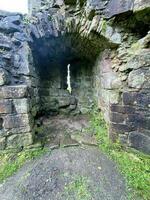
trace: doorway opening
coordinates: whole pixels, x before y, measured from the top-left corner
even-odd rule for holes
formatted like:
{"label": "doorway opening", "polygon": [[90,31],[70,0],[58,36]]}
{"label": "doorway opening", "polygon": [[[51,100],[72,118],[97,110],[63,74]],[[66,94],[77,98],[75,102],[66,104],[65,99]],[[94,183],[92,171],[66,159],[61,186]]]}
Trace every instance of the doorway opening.
{"label": "doorway opening", "polygon": [[[64,138],[64,132],[68,130],[70,135],[71,129],[67,128],[66,127],[61,125],[67,122],[72,124],[76,124],[76,126],[73,126],[73,130],[77,132],[79,127],[80,131],[81,131],[83,125],[84,129],[87,125],[87,118],[82,116],[88,114],[92,110],[95,103],[96,96],[94,83],[96,71],[95,62],[97,58],[100,53],[101,47],[99,42],[95,43],[98,45],[93,44],[90,40],[84,40],[80,38],[73,34],[63,36],[46,38],[35,39],[34,43],[31,44],[31,48],[33,56],[34,66],[37,74],[38,80],[39,109],[36,119],[38,126],[37,134],[39,138],[39,131],[41,136],[41,137],[45,137],[45,132],[50,140],[53,140],[62,134]],[[58,130],[56,126],[61,128]],[[83,124],[81,126],[80,120]],[[69,85],[70,89],[67,89]],[[78,127],[77,131],[75,127]],[[65,119],[67,121],[62,121]]]}

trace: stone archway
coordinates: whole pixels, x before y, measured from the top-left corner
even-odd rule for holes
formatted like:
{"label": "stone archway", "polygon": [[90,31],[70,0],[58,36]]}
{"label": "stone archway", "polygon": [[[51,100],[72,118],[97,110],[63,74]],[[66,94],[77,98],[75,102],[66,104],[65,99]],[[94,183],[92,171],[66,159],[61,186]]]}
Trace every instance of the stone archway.
{"label": "stone archway", "polygon": [[[79,10],[69,7],[64,4],[60,5],[56,0],[49,8],[45,7],[40,11],[35,13],[30,19],[19,14],[12,14],[1,11],[0,18],[0,46],[1,50],[0,63],[1,67],[0,76],[0,98],[0,114],[1,129],[0,146],[1,149],[22,148],[31,148],[34,142],[34,135],[35,119],[40,109],[39,88],[39,80],[43,79],[41,71],[49,61],[42,56],[43,52],[47,54],[46,58],[51,56],[48,50],[48,43],[51,50],[57,50],[62,58],[57,64],[65,68],[70,61],[72,66],[79,65],[74,63],[82,60],[86,60],[85,65],[89,64],[95,67],[95,72],[92,71],[94,79],[94,93],[97,98],[98,105],[101,109],[110,128],[110,137],[113,139],[118,138],[126,145],[131,146],[149,153],[149,97],[149,78],[149,33],[147,34],[148,28],[149,16],[147,16],[149,9],[148,3],[138,4],[132,5],[129,1],[124,5],[118,0],[118,6],[116,10],[114,1],[105,1],[101,4],[91,4],[87,1]],[[75,44],[72,49],[71,40],[75,40]],[[61,51],[63,41],[66,49]],[[99,53],[105,49],[98,60]],[[41,52],[39,57],[39,47],[41,47]],[[44,59],[44,65],[39,58]],[[119,17],[123,13],[123,20]],[[59,57],[54,56],[57,62]],[[49,65],[54,66],[52,62],[51,60]],[[69,51],[66,50],[69,43]],[[108,19],[114,17],[113,21]],[[51,46],[54,41],[54,48]],[[130,11],[133,10],[133,16]],[[114,8],[112,11],[111,6]]]}
{"label": "stone archway", "polygon": [[[33,32],[31,32],[32,40],[29,44],[32,53],[33,59],[32,65],[35,71],[37,83],[37,88],[39,100],[38,105],[37,113],[35,117],[34,117],[38,124],[38,128],[35,128],[35,132],[38,137],[41,131],[41,127],[44,122],[40,120],[43,117],[60,114],[61,115],[75,115],[86,114],[90,112],[94,106],[97,101],[98,84],[96,84],[96,71],[98,67],[96,62],[99,57],[101,52],[105,49],[108,42],[103,38],[97,36],[93,34],[93,38],[90,34],[85,37],[84,35],[80,35],[76,28],[72,28],[68,31],[67,29],[62,32],[46,34],[48,32],[44,32],[45,34],[41,36],[37,34],[39,29],[34,25],[32,25]],[[70,64],[71,82],[72,93],[70,94],[67,90],[67,65]],[[53,20],[51,19],[44,25],[49,27]],[[48,132],[50,132],[51,128],[47,127]]]}

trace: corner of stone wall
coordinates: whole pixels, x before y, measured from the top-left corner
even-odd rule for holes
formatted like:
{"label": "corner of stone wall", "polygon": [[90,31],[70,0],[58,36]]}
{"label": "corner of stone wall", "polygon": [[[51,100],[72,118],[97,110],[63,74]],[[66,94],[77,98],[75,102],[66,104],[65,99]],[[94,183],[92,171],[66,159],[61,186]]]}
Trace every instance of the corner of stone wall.
{"label": "corner of stone wall", "polygon": [[110,119],[110,135],[113,139],[115,135],[123,144],[127,146],[135,148],[142,151],[146,153],[150,153],[150,136],[149,138],[150,130],[150,83],[149,85],[150,75],[149,65],[150,63],[150,48],[146,45],[150,42],[149,32],[146,36],[134,43],[128,48],[124,49],[122,53],[118,48],[117,57],[112,58],[115,63],[112,67],[117,73],[119,77],[121,82],[120,89],[119,88],[121,96],[120,101],[114,103],[114,102],[110,101],[109,109],[110,109],[109,115]]}
{"label": "corner of stone wall", "polygon": [[0,150],[11,149],[16,149],[29,148],[29,146],[33,144],[34,137],[33,128],[34,125],[32,109],[32,100],[34,96],[34,92],[30,93],[33,83],[32,79],[34,79],[33,67],[31,65],[29,57],[30,57],[30,50],[27,41],[28,39],[25,31],[24,30],[23,19],[22,15],[10,13],[3,12],[1,13],[0,28],[0,84]]}

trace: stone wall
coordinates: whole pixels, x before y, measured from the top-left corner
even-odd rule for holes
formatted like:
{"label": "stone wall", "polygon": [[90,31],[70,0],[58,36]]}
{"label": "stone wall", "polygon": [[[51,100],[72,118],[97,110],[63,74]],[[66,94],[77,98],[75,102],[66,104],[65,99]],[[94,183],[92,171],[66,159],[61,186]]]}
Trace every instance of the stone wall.
{"label": "stone wall", "polygon": [[[109,134],[112,141],[118,139],[125,145],[133,147],[148,153],[150,152],[150,129],[149,125],[150,115],[150,86],[149,82],[150,76],[150,59],[149,50],[150,36],[149,32],[150,12],[150,5],[149,1],[136,0],[132,1],[110,0],[103,1],[95,0],[88,0],[81,4],[71,3],[66,3],[63,1],[56,0],[52,1],[40,1],[35,5],[34,1],[30,2],[30,12],[32,16],[25,16],[15,13],[0,12],[0,130],[0,150],[15,148],[30,148],[34,142],[36,138],[34,134],[36,126],[36,119],[40,112],[54,107],[53,103],[56,102],[56,106],[59,112],[68,113],[73,109],[82,113],[86,112],[93,104],[93,100],[96,98],[99,107],[103,113],[106,121],[109,126]],[[59,68],[52,64],[51,58],[54,58],[58,65],[66,67],[69,62],[73,66],[72,77],[72,84],[73,92],[70,96],[64,87],[61,86],[62,79]],[[51,65],[52,72],[49,77],[41,74]],[[79,59],[80,62],[74,67],[74,60]],[[68,44],[68,34],[72,38]],[[83,64],[80,59],[88,61]],[[65,41],[59,40],[63,36]],[[37,6],[33,13],[32,11],[35,6]],[[74,55],[69,60],[70,55]],[[38,8],[41,3],[42,7]]]}
{"label": "stone wall", "polygon": [[[149,33],[144,37],[138,40],[138,36],[136,39],[130,33],[126,33],[125,41],[115,50],[106,50],[103,52],[96,65],[97,71],[97,75],[95,81],[95,85],[99,85],[99,87],[95,87],[97,90],[98,105],[104,115],[105,119],[109,125],[109,132],[110,138],[114,141],[119,138],[122,144],[141,150],[149,154],[150,148],[150,140],[149,136],[150,132],[150,112],[149,105],[150,101],[149,92],[150,84],[149,86],[150,74],[150,63],[149,44],[150,35]],[[134,38],[133,42],[131,39]],[[132,41],[132,44],[129,43]]]}
{"label": "stone wall", "polygon": [[[147,46],[150,36],[149,32],[145,37],[139,40],[124,51],[124,56],[120,56],[121,63],[118,67],[118,62],[115,57],[112,61],[115,59],[115,63],[114,70],[117,66],[118,70],[118,73],[122,82],[120,86],[120,101],[110,106],[111,114],[110,120],[111,122],[111,134],[114,135],[114,132],[117,132],[122,143],[124,143],[129,146],[137,148],[144,151],[148,153],[150,150],[150,140],[149,136],[150,132],[150,113],[149,106],[150,100],[149,95],[150,95],[149,91],[150,85],[149,86],[150,68],[150,60],[149,47]],[[117,57],[119,57],[120,53],[119,51]]]}
{"label": "stone wall", "polygon": [[[79,64],[80,68],[76,66],[76,69],[72,69],[75,66],[71,65],[71,80],[72,93],[70,94],[67,90],[67,80],[66,73],[63,73],[63,76],[61,76],[61,71],[55,65],[55,69],[54,69],[50,72],[50,76],[48,80],[44,80],[40,82],[40,91],[39,93],[41,101],[41,111],[43,112],[47,112],[47,114],[59,114],[84,114],[89,112],[92,108],[94,104],[93,85],[92,67],[91,66],[88,70],[88,65],[83,67],[80,62]],[[65,66],[66,70],[67,73],[67,66]],[[63,86],[62,84],[63,81]]]}
{"label": "stone wall", "polygon": [[32,88],[31,79],[34,69],[33,67],[30,72],[30,50],[27,41],[27,39],[22,31],[23,29],[22,16],[18,14],[10,14],[5,12],[1,12],[0,15],[0,51],[0,124],[0,149],[2,150],[6,149],[19,148],[21,149],[28,146],[32,145],[33,141],[33,136],[32,129],[33,125],[32,120],[32,98],[30,94],[30,89]]}

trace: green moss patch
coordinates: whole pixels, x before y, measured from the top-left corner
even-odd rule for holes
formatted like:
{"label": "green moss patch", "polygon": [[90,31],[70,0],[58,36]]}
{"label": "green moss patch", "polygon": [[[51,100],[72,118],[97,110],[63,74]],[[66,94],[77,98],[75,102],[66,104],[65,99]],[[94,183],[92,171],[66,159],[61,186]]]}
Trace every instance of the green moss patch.
{"label": "green moss patch", "polygon": [[100,149],[104,152],[112,159],[118,164],[120,170],[125,177],[127,181],[127,183],[129,187],[129,191],[131,190],[130,194],[129,195],[129,199],[135,200],[137,196],[145,200],[149,200],[150,198],[149,193],[150,195],[150,156],[141,153],[137,151],[135,151],[128,149],[124,149],[119,143],[112,144],[108,138],[108,131],[107,126],[102,117],[101,113],[95,111],[92,113],[91,122],[91,128],[95,130]]}
{"label": "green moss patch", "polygon": [[[91,193],[90,193],[88,188],[89,186],[88,179],[86,177],[78,176],[73,178],[75,179],[72,182],[65,186],[65,194],[67,194],[67,196],[71,196],[70,195],[74,197],[73,199],[78,200],[91,200],[92,198]],[[68,199],[66,200],[70,200],[72,199]]]}
{"label": "green moss patch", "polygon": [[44,149],[39,149],[35,150],[32,150],[24,151],[17,153],[1,153],[0,156],[0,182],[2,182],[7,178],[13,175],[18,169],[22,167],[24,163],[28,160],[31,160],[44,154],[47,151]]}

